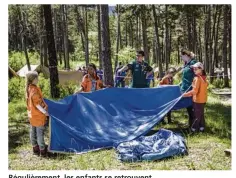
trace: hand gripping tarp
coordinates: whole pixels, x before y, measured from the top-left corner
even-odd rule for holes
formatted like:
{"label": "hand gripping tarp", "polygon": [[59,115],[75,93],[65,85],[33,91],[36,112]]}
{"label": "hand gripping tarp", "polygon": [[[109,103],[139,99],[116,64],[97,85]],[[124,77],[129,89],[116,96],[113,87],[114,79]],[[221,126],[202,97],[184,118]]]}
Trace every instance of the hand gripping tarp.
{"label": "hand gripping tarp", "polygon": [[49,149],[54,152],[72,152],[81,153],[101,149],[103,148],[116,147],[119,143],[132,140],[144,135],[148,132],[172,109],[177,109],[184,108],[192,104],[191,98],[181,99],[181,94],[179,86],[163,86],[156,88],[141,89],[119,88],[110,88],[93,92],[94,93],[82,93],[66,97],[59,101],[46,100],[49,109],[49,113],[51,117],[50,122],[50,140]]}
{"label": "hand gripping tarp", "polygon": [[158,132],[150,136],[141,136],[134,140],[133,140],[126,142],[121,142],[116,149],[118,153],[118,159],[122,161],[128,162],[143,161],[157,160],[173,156],[183,155],[187,154],[187,149],[185,141],[183,137],[171,131],[164,129],[160,129]]}

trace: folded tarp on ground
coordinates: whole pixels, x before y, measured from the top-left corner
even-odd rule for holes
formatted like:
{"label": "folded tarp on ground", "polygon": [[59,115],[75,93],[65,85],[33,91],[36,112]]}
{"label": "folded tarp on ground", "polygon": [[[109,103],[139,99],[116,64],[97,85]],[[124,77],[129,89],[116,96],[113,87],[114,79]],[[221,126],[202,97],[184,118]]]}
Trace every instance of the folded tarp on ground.
{"label": "folded tarp on ground", "polygon": [[187,154],[187,149],[184,138],[181,136],[168,130],[164,129],[160,129],[158,132],[150,136],[142,136],[137,138],[137,139],[119,144],[117,148],[116,148],[118,155],[118,159],[122,161],[129,162],[143,161],[158,160],[169,157]]}
{"label": "folded tarp on ground", "polygon": [[116,147],[119,143],[132,140],[144,135],[152,129],[156,124],[162,120],[163,116],[167,114],[172,109],[178,109],[188,107],[191,103],[191,97],[180,101],[181,95],[179,86],[162,86],[157,88],[140,89],[120,88],[112,88],[101,90],[91,93],[82,93],[69,96],[59,101],[46,100],[49,107],[49,113],[51,117],[50,122],[50,139],[49,150],[56,152],[73,152],[80,153],[110,147]]}

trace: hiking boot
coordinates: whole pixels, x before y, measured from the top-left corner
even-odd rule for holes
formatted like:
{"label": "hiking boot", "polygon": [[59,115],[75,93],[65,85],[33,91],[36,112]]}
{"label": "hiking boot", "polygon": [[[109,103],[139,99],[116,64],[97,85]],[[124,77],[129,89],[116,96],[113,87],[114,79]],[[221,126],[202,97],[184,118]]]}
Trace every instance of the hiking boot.
{"label": "hiking boot", "polygon": [[40,150],[40,156],[43,157],[52,157],[56,156],[56,154],[49,152],[48,151],[48,145],[45,145],[45,148],[42,150]]}
{"label": "hiking boot", "polygon": [[47,155],[47,147],[45,146],[46,147],[42,150],[40,150],[40,156],[42,157],[46,157]]}
{"label": "hiking boot", "polygon": [[39,155],[40,154],[40,150],[38,145],[37,145],[33,147],[33,154],[35,155]]}

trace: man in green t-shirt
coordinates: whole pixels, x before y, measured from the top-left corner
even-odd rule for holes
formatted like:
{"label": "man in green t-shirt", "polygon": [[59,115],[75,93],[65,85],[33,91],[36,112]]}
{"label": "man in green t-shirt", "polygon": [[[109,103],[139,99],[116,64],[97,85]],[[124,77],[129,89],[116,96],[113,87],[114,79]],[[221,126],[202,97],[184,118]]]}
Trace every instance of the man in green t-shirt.
{"label": "man in green t-shirt", "polygon": [[148,63],[144,61],[144,51],[140,51],[142,50],[138,51],[137,50],[136,58],[137,56],[136,60],[133,61],[127,65],[122,68],[118,71],[119,73],[126,70],[131,70],[132,74],[132,80],[131,87],[134,88],[148,88],[148,82],[147,77],[152,74],[152,68]]}

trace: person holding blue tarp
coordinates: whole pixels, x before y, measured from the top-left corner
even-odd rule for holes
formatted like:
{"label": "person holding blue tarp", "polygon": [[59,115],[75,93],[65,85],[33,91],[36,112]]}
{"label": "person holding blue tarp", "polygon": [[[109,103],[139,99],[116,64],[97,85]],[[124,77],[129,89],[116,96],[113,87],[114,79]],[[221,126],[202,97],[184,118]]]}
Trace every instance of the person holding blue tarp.
{"label": "person holding blue tarp", "polygon": [[105,86],[104,86],[102,81],[100,79],[96,72],[97,71],[96,68],[95,64],[91,63],[90,65],[89,63],[87,70],[88,70],[88,74],[84,75],[83,79],[82,80],[81,86],[79,90],[74,93],[77,94],[81,92],[91,92],[107,87]]}
{"label": "person holding blue tarp", "polygon": [[[191,90],[192,90],[192,83],[195,76],[192,66],[193,65],[198,62],[194,59],[194,54],[189,51],[185,49],[182,49],[181,52],[181,57],[185,64],[182,70],[182,83],[180,84],[180,88],[182,92],[187,92]],[[193,107],[192,105],[188,107],[187,106],[187,110],[189,117],[189,127],[193,126],[192,125],[192,121],[194,120],[194,116]]]}
{"label": "person holding blue tarp", "polygon": [[[168,69],[167,73],[162,79],[159,84],[160,85],[173,85],[174,81],[174,80],[173,78],[176,72],[176,69],[172,67]],[[168,124],[170,124],[172,122],[171,117],[171,112],[170,110],[167,114]],[[162,122],[165,123],[164,119],[163,118]]]}
{"label": "person holding blue tarp", "polygon": [[124,79],[126,75],[126,71],[118,72],[123,66],[122,67],[122,62],[119,62],[119,64],[117,68],[116,67],[115,80],[115,87],[120,87],[124,88],[125,86],[125,80]]}
{"label": "person holding blue tarp", "polygon": [[148,79],[147,81],[148,76],[152,74],[153,69],[152,68],[148,63],[144,61],[144,55],[145,57],[144,51],[140,50],[138,50],[136,56],[136,60],[133,61],[129,64],[123,67],[119,70],[117,71],[120,73],[127,70],[131,70],[132,74],[132,78],[131,87],[134,88],[148,88]]}

